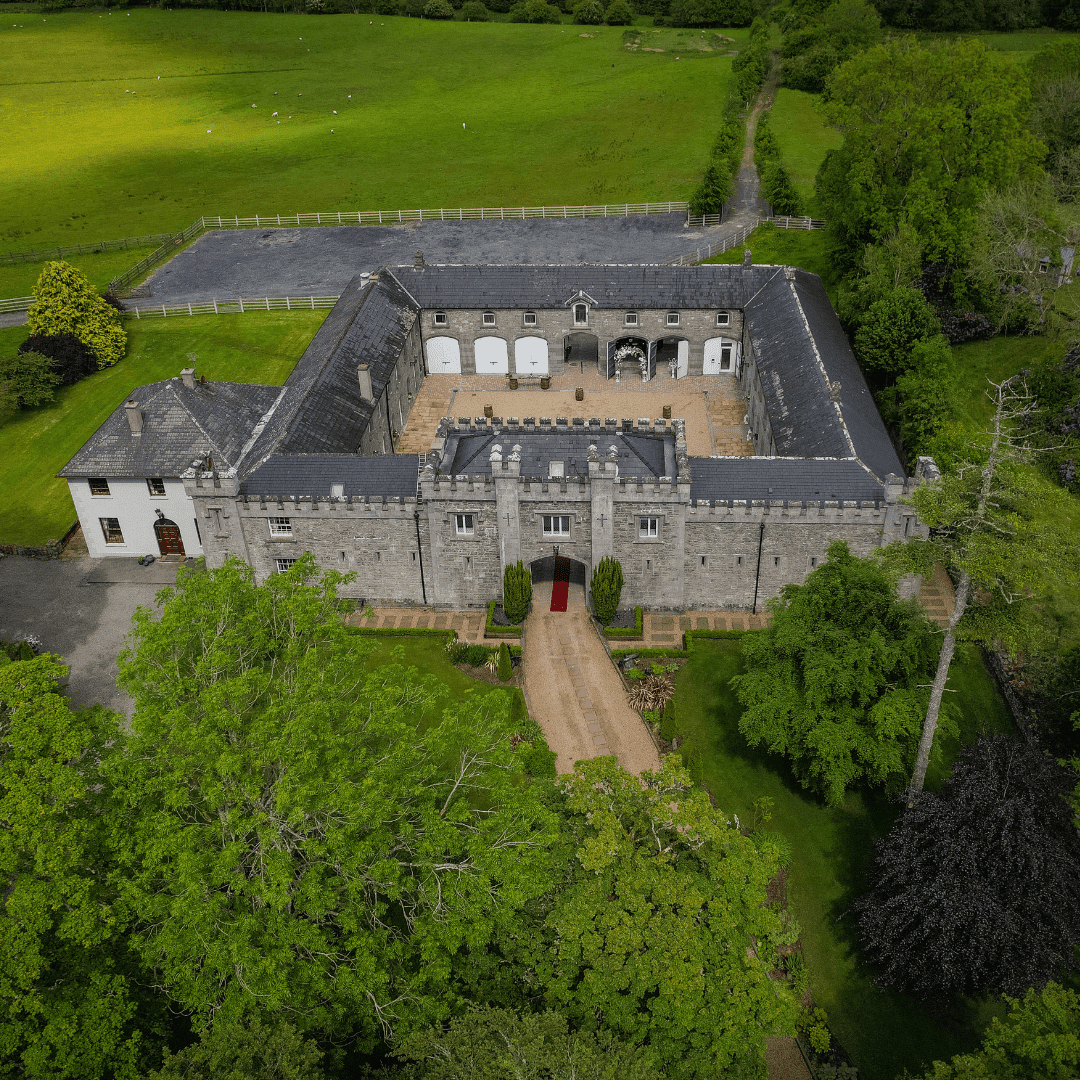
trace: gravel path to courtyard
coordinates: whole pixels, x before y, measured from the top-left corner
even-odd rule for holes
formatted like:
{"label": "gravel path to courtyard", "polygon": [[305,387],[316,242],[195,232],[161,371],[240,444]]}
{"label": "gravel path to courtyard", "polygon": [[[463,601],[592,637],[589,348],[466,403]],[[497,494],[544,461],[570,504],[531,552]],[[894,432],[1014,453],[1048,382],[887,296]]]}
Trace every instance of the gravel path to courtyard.
{"label": "gravel path to courtyard", "polygon": [[586,609],[583,587],[571,584],[567,612],[550,612],[551,582],[534,585],[532,610],[525,623],[522,655],[526,701],[531,716],[540,725],[550,749],[557,753],[557,770],[561,773],[572,773],[575,761],[613,753],[625,770],[636,774],[659,768],[659,754],[640,716],[629,706],[623,684],[592,624]]}
{"label": "gravel path to courtyard", "polygon": [[387,226],[217,230],[208,233],[156,271],[149,280],[154,301],[166,304],[193,303],[233,297],[337,295],[357,273],[372,271],[383,265],[412,264],[419,248],[428,264],[513,264],[660,263],[717,240],[723,227],[687,228],[683,213],[569,220],[535,219],[523,221],[429,222]]}

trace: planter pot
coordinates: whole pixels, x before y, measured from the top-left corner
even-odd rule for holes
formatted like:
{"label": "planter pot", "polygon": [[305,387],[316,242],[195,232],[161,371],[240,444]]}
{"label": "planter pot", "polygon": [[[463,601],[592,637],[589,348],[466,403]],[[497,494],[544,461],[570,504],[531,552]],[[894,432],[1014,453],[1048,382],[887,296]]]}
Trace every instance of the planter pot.
{"label": "planter pot", "polygon": [[541,389],[545,390],[550,389],[551,381],[549,377],[541,377]]}
{"label": "planter pot", "polygon": [[512,390],[516,390],[518,387],[518,382],[517,378],[509,378],[509,388]]}
{"label": "planter pot", "polygon": [[672,407],[669,405],[664,405],[662,411],[662,415],[663,419],[667,420],[671,420],[671,415]]}
{"label": "planter pot", "polygon": [[582,387],[577,387],[575,393],[575,400],[582,401],[584,397],[584,391]]}

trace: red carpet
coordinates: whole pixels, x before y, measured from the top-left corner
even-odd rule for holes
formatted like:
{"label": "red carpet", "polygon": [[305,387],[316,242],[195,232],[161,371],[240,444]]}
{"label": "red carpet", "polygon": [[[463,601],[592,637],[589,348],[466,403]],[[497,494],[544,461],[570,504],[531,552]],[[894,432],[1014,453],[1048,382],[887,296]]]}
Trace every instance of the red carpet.
{"label": "red carpet", "polygon": [[567,611],[569,577],[570,573],[570,559],[563,557],[555,557],[551,604],[550,610],[554,612],[563,612]]}

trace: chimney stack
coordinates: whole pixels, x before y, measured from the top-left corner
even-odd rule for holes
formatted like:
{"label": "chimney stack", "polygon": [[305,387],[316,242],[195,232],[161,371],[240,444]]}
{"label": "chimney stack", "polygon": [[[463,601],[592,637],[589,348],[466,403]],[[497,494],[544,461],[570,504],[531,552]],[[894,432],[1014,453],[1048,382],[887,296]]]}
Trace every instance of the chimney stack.
{"label": "chimney stack", "polygon": [[743,267],[748,268],[752,266],[752,253],[751,249],[744,249],[743,263]]}
{"label": "chimney stack", "polygon": [[421,249],[417,249],[414,258],[414,267],[425,267],[425,262],[423,254]]}
{"label": "chimney stack", "polygon": [[138,404],[135,400],[129,400],[125,402],[125,409],[130,428],[133,435],[140,435],[143,427],[143,417]]}
{"label": "chimney stack", "polygon": [[182,369],[181,376],[184,386],[189,389],[195,389],[195,367]]}
{"label": "chimney stack", "polygon": [[365,402],[374,403],[371,374],[369,364],[365,362],[358,365],[358,376],[361,395]]}

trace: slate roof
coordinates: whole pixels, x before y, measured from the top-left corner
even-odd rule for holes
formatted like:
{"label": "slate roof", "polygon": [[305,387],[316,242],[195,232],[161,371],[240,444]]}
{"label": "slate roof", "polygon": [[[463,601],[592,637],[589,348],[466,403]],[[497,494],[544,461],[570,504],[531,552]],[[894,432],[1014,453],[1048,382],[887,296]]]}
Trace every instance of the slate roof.
{"label": "slate roof", "polygon": [[708,458],[690,457],[689,462],[691,477],[691,499],[696,500],[786,500],[798,503],[843,500],[870,502],[885,499],[884,487],[863,465],[853,460],[831,460],[796,458]]}
{"label": "slate roof", "polygon": [[418,477],[418,460],[416,455],[359,456],[348,454],[291,454],[272,456],[244,479],[239,486],[239,494],[330,497],[332,484],[343,484],[345,496],[364,496],[379,498],[386,496],[415,497]]}
{"label": "slate roof", "polygon": [[692,267],[650,265],[460,266],[390,267],[390,271],[424,309],[454,308],[543,309],[560,308],[580,291],[586,293],[599,308],[683,309],[740,308],[776,272],[776,267],[715,264]]}
{"label": "slate roof", "polygon": [[442,476],[491,474],[490,449],[497,443],[506,459],[516,444],[521,446],[521,477],[547,478],[551,461],[563,461],[566,477],[588,476],[588,448],[595,443],[603,460],[613,444],[619,448],[619,474],[623,477],[655,478],[675,475],[674,436],[664,436],[595,432],[589,430],[556,427],[549,432],[529,432],[502,430],[472,434],[452,434],[448,437],[439,471]]}
{"label": "slate roof", "polygon": [[141,435],[133,435],[123,403],[119,406],[57,475],[64,478],[96,476],[118,477],[179,476],[190,468],[193,460],[211,454],[216,471],[227,474],[235,468],[254,429],[282,394],[282,387],[210,381],[188,389],[178,377],[134,388],[127,398],[137,401],[144,420]]}
{"label": "slate roof", "polygon": [[373,394],[378,401],[420,310],[390,275],[353,278],[286,381],[286,391],[281,404],[245,458],[245,471],[255,468],[272,454],[355,454],[375,406],[361,398],[357,372],[358,363],[365,360],[370,365]]}

